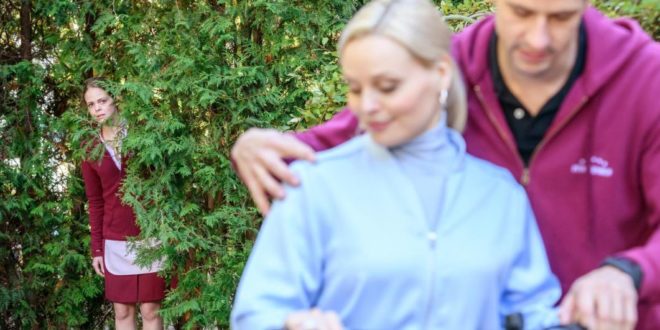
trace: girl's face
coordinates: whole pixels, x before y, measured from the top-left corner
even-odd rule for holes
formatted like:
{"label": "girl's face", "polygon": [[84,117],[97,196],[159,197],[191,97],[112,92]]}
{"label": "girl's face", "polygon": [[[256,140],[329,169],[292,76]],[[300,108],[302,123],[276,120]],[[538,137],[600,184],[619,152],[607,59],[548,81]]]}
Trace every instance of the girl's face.
{"label": "girl's face", "polygon": [[361,125],[378,144],[388,147],[396,146],[409,141],[435,126],[439,120],[441,109],[439,99],[442,90],[448,88],[450,81],[450,66],[448,61],[444,60],[430,66],[424,65],[405,48],[388,37],[377,35],[369,35],[349,42],[343,49],[340,61],[345,79],[349,87],[348,105],[358,118]]}
{"label": "girl's face", "polygon": [[84,95],[86,105],[91,116],[100,124],[104,124],[106,121],[114,116],[117,110],[115,106],[112,98],[106,91],[101,88],[95,87],[89,87]]}

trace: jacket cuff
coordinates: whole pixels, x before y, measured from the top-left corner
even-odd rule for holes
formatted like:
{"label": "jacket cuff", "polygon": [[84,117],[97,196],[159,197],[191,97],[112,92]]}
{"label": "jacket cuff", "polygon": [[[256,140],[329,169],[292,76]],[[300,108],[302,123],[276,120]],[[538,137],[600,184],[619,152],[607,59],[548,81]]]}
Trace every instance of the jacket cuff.
{"label": "jacket cuff", "polygon": [[102,257],[104,255],[102,250],[100,249],[94,249],[96,250],[92,250],[92,258],[101,256]]}
{"label": "jacket cuff", "polygon": [[608,257],[602,262],[601,266],[611,266],[616,268],[620,270],[629,275],[632,279],[635,287],[638,293],[640,292],[643,278],[643,272],[640,266],[634,261],[628,258],[622,257]]}

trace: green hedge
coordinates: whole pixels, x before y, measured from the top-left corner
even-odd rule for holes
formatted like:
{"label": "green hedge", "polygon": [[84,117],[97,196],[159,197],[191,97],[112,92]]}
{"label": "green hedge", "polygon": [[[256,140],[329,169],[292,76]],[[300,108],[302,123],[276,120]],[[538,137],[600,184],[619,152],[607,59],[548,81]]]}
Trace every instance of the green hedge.
{"label": "green hedge", "polygon": [[[124,189],[125,201],[135,207],[144,235],[161,239],[162,249],[140,253],[143,261],[167,255],[166,278],[178,274],[178,287],[170,292],[161,311],[168,322],[187,328],[215,326],[226,329],[233,293],[261,221],[245,190],[233,172],[227,155],[238,134],[251,126],[272,127],[283,130],[300,129],[327,119],[346,101],[336,62],[335,43],[344,23],[364,1],[328,0],[135,1],[7,0],[0,5],[0,189],[0,329],[99,328],[112,321],[110,305],[103,302],[101,279],[93,274],[89,253],[89,233],[86,205],[79,168],[83,155],[80,145],[94,134],[90,120],[80,104],[81,81],[90,76],[104,75],[114,82],[110,87],[129,123],[130,134],[123,147],[132,156]],[[456,30],[492,9],[484,1],[445,1],[441,5]],[[658,38],[658,10],[618,1],[601,1],[597,4],[613,15],[634,15]]]}
{"label": "green hedge", "polygon": [[629,0],[625,1],[617,0],[598,0],[593,2],[595,6],[611,17],[618,17],[623,16],[633,18],[639,22],[640,24],[656,41],[660,41],[660,0]]}

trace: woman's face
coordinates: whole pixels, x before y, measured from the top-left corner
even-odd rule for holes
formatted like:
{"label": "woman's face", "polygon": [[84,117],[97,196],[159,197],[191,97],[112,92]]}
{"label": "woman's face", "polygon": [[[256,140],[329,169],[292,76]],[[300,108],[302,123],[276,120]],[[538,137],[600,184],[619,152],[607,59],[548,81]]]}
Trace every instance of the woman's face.
{"label": "woman's face", "polygon": [[358,118],[361,126],[370,134],[375,142],[386,147],[396,146],[411,140],[436,125],[441,114],[439,98],[441,91],[449,86],[450,64],[446,61],[438,61],[437,65],[425,66],[405,48],[398,43],[384,36],[369,35],[349,42],[343,49],[340,61],[345,79],[349,87],[348,105]]}
{"label": "woman's face", "polygon": [[112,98],[105,90],[97,87],[89,87],[84,95],[86,105],[91,116],[100,124],[105,123],[109,118],[113,117],[116,111],[117,111]]}

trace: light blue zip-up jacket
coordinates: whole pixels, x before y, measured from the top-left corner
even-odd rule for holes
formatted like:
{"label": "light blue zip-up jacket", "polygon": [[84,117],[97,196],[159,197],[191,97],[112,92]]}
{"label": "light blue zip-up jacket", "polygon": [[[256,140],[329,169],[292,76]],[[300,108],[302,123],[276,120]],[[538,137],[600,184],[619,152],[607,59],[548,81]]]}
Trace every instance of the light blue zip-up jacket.
{"label": "light blue zip-up jacket", "polygon": [[518,312],[523,313],[526,329],[540,329],[557,324],[557,314],[553,306],[560,296],[559,284],[549,268],[543,244],[524,191],[506,170],[466,154],[463,140],[460,134],[446,127],[444,117],[438,126],[402,146],[388,149],[373,142],[368,135],[360,136],[337,148],[318,154],[316,163],[296,162],[291,167],[303,183],[297,188],[287,187],[287,199],[274,203],[261,229],[243,274],[235,299],[231,320],[233,329],[281,329],[289,313],[312,308],[336,312],[346,329],[501,329],[506,315]]}

